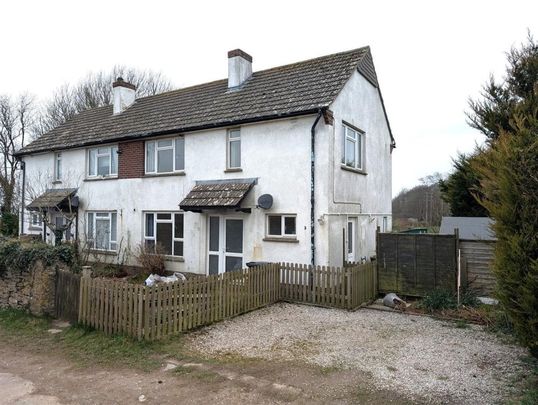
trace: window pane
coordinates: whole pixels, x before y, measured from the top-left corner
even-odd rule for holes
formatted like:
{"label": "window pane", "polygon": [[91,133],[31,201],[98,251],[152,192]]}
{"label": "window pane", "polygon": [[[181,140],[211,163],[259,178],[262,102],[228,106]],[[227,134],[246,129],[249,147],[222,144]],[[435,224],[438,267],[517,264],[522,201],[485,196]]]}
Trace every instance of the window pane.
{"label": "window pane", "polygon": [[240,138],[240,130],[232,130],[230,131],[229,132],[229,138],[231,139],[235,139]]}
{"label": "window pane", "polygon": [[96,249],[109,250],[110,232],[110,221],[107,219],[101,219],[97,218],[95,222],[96,226],[95,245]]}
{"label": "window pane", "polygon": [[111,222],[110,239],[113,241],[117,241],[117,214],[115,213],[111,213]]}
{"label": "window pane", "polygon": [[111,148],[111,174],[117,174],[118,172],[118,153],[117,155],[118,148],[114,146],[114,147]]}
{"label": "window pane", "polygon": [[88,160],[89,164],[89,168],[88,172],[90,176],[92,176],[96,175],[96,154],[97,150],[95,149],[93,149],[89,151],[89,156]]}
{"label": "window pane", "polygon": [[353,232],[353,224],[352,222],[348,222],[348,253],[353,253],[353,241],[354,237]]}
{"label": "window pane", "polygon": [[146,219],[145,224],[145,236],[148,237],[154,237],[154,214],[147,213],[145,216]]}
{"label": "window pane", "polygon": [[226,220],[226,230],[225,228],[226,236],[226,252],[235,253],[243,253],[243,220]]}
{"label": "window pane", "polygon": [[210,227],[209,234],[210,232],[209,243],[209,250],[215,252],[219,250],[219,234],[220,228],[219,217],[210,217]]}
{"label": "window pane", "polygon": [[157,219],[160,220],[171,220],[171,214],[169,213],[157,213]]}
{"label": "window pane", "polygon": [[110,174],[110,156],[99,156],[97,162],[98,166],[97,170],[97,174],[101,176],[105,176]]}
{"label": "window pane", "polygon": [[209,275],[218,274],[218,268],[219,256],[217,255],[209,255]]}
{"label": "window pane", "polygon": [[167,147],[172,147],[172,140],[162,140],[158,141],[158,148]]}
{"label": "window pane", "polygon": [[175,241],[174,244],[174,251],[173,255],[176,256],[183,256],[183,242]]}
{"label": "window pane", "polygon": [[288,235],[295,235],[296,233],[296,218],[294,217],[285,217],[284,222],[285,220],[284,226],[285,234]]}
{"label": "window pane", "polygon": [[171,149],[166,149],[162,150],[158,150],[157,163],[157,172],[161,173],[166,172],[172,172],[173,170],[173,150]]}
{"label": "window pane", "polygon": [[281,216],[269,216],[268,219],[268,231],[269,235],[275,235],[279,236],[282,235],[282,231],[281,226],[282,226],[281,221]]}
{"label": "window pane", "polygon": [[183,220],[183,214],[175,214],[174,217],[175,217],[174,222],[174,237],[177,238],[183,238],[184,233],[183,229],[184,225]]}
{"label": "window pane", "polygon": [[61,153],[57,153],[55,163],[56,163],[55,180],[60,180],[62,175],[62,166]]}
{"label": "window pane", "polygon": [[347,133],[347,137],[351,138],[352,140],[356,140],[357,136],[358,135],[356,131],[352,130],[349,128],[347,128],[346,135]]}
{"label": "window pane", "polygon": [[357,139],[357,153],[356,151],[357,157],[357,163],[356,167],[361,168],[362,168],[362,137],[359,133]]}
{"label": "window pane", "polygon": [[90,239],[94,239],[94,229],[93,231],[94,214],[92,213],[88,213],[87,218],[88,216],[87,231],[87,238]]}
{"label": "window pane", "polygon": [[241,167],[241,142],[239,141],[231,141],[230,144],[230,157],[229,164],[230,162],[230,167],[233,168]]}
{"label": "window pane", "polygon": [[355,142],[348,139],[346,139],[345,156],[346,161],[346,165],[350,166],[355,167],[356,160],[355,159]]}
{"label": "window pane", "polygon": [[147,142],[146,145],[146,172],[155,172],[155,142]]}
{"label": "window pane", "polygon": [[104,147],[106,148],[98,148],[98,154],[101,155],[106,155],[110,154],[110,151],[108,147]]}
{"label": "window pane", "polygon": [[148,250],[154,251],[155,247],[155,241],[153,240],[145,240],[145,245]]}
{"label": "window pane", "polygon": [[172,255],[172,223],[156,223],[156,239],[157,243],[163,248],[164,254],[168,255]]}
{"label": "window pane", "polygon": [[180,138],[176,138],[175,143],[175,170],[184,170],[184,139],[185,138],[181,137]]}
{"label": "window pane", "polygon": [[227,272],[236,271],[240,271],[242,268],[242,258],[240,257],[231,257],[227,256],[225,259],[225,271]]}

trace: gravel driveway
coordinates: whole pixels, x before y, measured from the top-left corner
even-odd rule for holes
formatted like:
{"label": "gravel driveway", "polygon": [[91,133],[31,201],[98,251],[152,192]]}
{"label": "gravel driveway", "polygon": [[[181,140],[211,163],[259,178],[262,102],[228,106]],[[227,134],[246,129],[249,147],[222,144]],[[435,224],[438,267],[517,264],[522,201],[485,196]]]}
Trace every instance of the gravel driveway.
{"label": "gravel driveway", "polygon": [[521,359],[527,353],[523,348],[505,343],[491,333],[483,331],[481,327],[456,328],[455,324],[436,320],[425,317],[365,309],[354,312],[288,304],[277,304],[203,329],[190,335],[189,345],[195,350],[212,355],[234,354],[246,357],[290,361],[302,361],[320,366],[357,370],[368,373],[372,376],[372,384],[377,388],[405,393],[411,399],[424,399],[435,402],[488,404],[500,402],[509,394],[513,384],[526,369]]}

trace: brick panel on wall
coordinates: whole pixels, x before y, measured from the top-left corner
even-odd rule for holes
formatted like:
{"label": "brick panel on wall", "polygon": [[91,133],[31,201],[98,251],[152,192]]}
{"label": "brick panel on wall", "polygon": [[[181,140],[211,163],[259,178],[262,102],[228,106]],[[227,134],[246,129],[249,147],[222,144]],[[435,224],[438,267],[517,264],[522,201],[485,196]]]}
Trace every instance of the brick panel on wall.
{"label": "brick panel on wall", "polygon": [[119,150],[118,163],[118,178],[139,178],[144,176],[144,141],[134,141],[130,142],[119,143],[118,152]]}

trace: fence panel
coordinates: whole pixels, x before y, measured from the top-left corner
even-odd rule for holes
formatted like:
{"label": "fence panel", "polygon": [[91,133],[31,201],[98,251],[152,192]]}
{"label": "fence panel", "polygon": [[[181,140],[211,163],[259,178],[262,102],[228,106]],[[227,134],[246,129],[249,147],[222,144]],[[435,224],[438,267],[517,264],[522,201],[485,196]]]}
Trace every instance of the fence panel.
{"label": "fence panel", "polygon": [[458,240],[456,235],[420,234],[399,234],[379,233],[377,240],[377,267],[379,287],[379,292],[396,292],[404,295],[421,296],[436,288],[441,288],[455,292],[456,286],[457,264],[457,252]]}

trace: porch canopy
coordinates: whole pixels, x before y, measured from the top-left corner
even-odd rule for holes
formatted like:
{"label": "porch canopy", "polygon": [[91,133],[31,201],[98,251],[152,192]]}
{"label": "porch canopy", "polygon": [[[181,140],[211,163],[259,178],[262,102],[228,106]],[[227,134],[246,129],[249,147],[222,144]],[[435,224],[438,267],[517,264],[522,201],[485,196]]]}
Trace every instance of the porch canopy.
{"label": "porch canopy", "polygon": [[35,199],[25,207],[28,211],[48,211],[54,209],[62,211],[66,210],[70,211],[70,210],[78,208],[78,197],[75,195],[78,189],[76,188],[67,188],[63,189],[48,189],[41,195]]}
{"label": "porch canopy", "polygon": [[231,179],[228,180],[197,181],[195,186],[179,204],[180,209],[186,211],[199,212],[210,209],[234,209],[238,211],[249,212],[249,209],[241,208],[241,203],[251,189],[256,183],[257,179]]}

